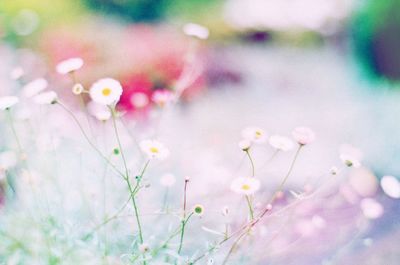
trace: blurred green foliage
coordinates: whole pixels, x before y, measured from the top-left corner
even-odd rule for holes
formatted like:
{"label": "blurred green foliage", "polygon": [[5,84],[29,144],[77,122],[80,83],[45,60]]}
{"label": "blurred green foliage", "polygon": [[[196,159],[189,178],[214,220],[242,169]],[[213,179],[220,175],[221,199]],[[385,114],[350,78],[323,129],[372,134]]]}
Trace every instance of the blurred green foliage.
{"label": "blurred green foliage", "polygon": [[[7,41],[16,44],[23,42],[35,42],[36,33],[42,29],[51,26],[55,26],[64,23],[73,24],[80,15],[84,13],[84,7],[80,1],[62,0],[0,0],[0,36]],[[31,33],[27,34],[30,37],[26,39],[24,34],[19,34],[18,28],[32,26],[36,16],[37,20],[37,24]],[[31,14],[31,18],[24,18],[24,14]]]}
{"label": "blurred green foliage", "polygon": [[215,9],[223,0],[84,0],[88,7],[109,14],[114,14],[134,22],[154,22],[162,20],[172,16],[183,18],[197,18],[202,16],[202,14],[206,14]]}
{"label": "blurred green foliage", "polygon": [[167,0],[84,0],[88,7],[108,14],[112,14],[120,16],[128,20],[135,21],[155,21],[161,19],[165,13],[166,8],[169,1]]}
{"label": "blurred green foliage", "polygon": [[[34,44],[40,35],[38,33],[42,30],[49,27],[55,27],[59,25],[77,25],[81,22],[80,18],[96,13],[102,16],[112,16],[123,19],[128,22],[141,22],[150,23],[164,21],[163,20],[185,22],[191,21],[211,25],[222,25],[221,21],[220,8],[224,0],[0,0],[0,37],[4,40],[17,46],[25,43]],[[22,35],[20,28],[25,29],[28,33]],[[28,31],[31,26],[32,32]]]}
{"label": "blurred green foliage", "polygon": [[400,80],[400,0],[368,0],[354,17],[351,25],[352,39],[356,55],[365,71],[370,78],[387,79],[387,80],[396,81]]}

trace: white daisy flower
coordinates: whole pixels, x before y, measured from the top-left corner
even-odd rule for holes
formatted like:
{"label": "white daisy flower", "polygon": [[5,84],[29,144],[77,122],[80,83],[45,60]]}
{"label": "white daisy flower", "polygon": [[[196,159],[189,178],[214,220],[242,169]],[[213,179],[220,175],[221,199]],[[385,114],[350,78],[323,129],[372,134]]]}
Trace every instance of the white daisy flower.
{"label": "white daisy flower", "polygon": [[8,109],[13,106],[19,102],[19,99],[17,97],[13,96],[3,96],[5,97],[0,97],[0,110],[4,110]]}
{"label": "white daisy flower", "polygon": [[168,157],[169,155],[169,150],[162,143],[155,140],[142,140],[144,141],[140,142],[140,147],[143,152],[151,159],[155,158],[156,159],[162,160]]}
{"label": "white daisy flower", "polygon": [[332,168],[331,166],[330,173],[330,174],[335,175],[337,175],[339,173],[339,169],[335,166],[333,166]]}
{"label": "white daisy flower", "polygon": [[183,30],[184,33],[189,36],[195,37],[201,39],[207,39],[209,36],[209,29],[205,27],[198,24],[192,23],[188,23],[184,25]]}
{"label": "white daisy flower", "polygon": [[202,216],[204,213],[204,206],[200,204],[195,204],[197,205],[194,205],[193,209],[193,213],[198,216]]}
{"label": "white daisy flower", "polygon": [[42,105],[51,104],[57,103],[56,102],[58,98],[57,93],[54,91],[48,91],[39,94],[32,98],[35,103]]}
{"label": "white daisy flower", "polygon": [[352,145],[346,144],[342,144],[340,147],[339,152],[340,150],[340,158],[344,164],[350,167],[352,166],[357,168],[361,166],[361,162],[363,155],[361,151],[357,148],[353,147]]}
{"label": "white daisy flower", "polygon": [[292,140],[287,137],[278,135],[274,135],[269,138],[269,144],[274,148],[278,150],[285,151],[291,150],[294,146],[294,144]]}
{"label": "white daisy flower", "polygon": [[161,185],[167,187],[171,187],[176,183],[176,179],[174,175],[169,173],[168,173],[166,174],[165,174],[161,177],[160,182]]}
{"label": "white daisy flower", "polygon": [[64,75],[75,71],[79,69],[83,66],[84,63],[82,59],[77,57],[76,58],[72,58],[62,61],[56,65],[56,71],[59,73]]}
{"label": "white daisy flower", "polygon": [[381,187],[386,195],[392,198],[399,199],[400,197],[400,183],[398,179],[396,177],[392,176],[383,176],[380,182]]}
{"label": "white daisy flower", "polygon": [[340,157],[341,161],[347,166],[349,167],[353,167],[357,168],[361,166],[361,164],[359,160],[355,157],[348,154],[341,154]]}
{"label": "white daisy flower", "polygon": [[164,107],[165,106],[169,103],[173,101],[175,98],[174,94],[170,91],[165,89],[161,90],[157,90],[153,93],[152,97],[152,101],[160,107]]}
{"label": "white daisy flower", "polygon": [[374,219],[378,218],[382,216],[384,212],[384,209],[382,205],[374,199],[370,198],[366,198],[362,200],[361,199],[360,206],[362,211],[365,217],[369,219]]}
{"label": "white daisy flower", "polygon": [[30,98],[37,95],[38,94],[47,88],[48,84],[47,80],[46,80],[43,78],[38,78],[28,83],[22,88],[23,92],[22,92],[25,97]]}
{"label": "white daisy flower", "polygon": [[306,127],[297,127],[293,130],[292,134],[293,138],[301,145],[305,145],[310,143],[314,141],[315,139],[315,134],[310,128]]}
{"label": "white daisy flower", "polygon": [[83,85],[79,83],[76,83],[72,88],[72,90],[73,94],[77,95],[81,95],[79,94],[83,93],[84,89]]}
{"label": "white daisy flower", "polygon": [[122,87],[119,81],[116,80],[111,78],[104,78],[97,81],[91,86],[90,91],[90,96],[93,101],[104,105],[110,105],[118,102],[123,91]]}
{"label": "white daisy flower", "polygon": [[250,140],[244,139],[242,140],[238,143],[238,147],[242,150],[244,151],[248,151],[250,149],[252,142]]}
{"label": "white daisy flower", "polygon": [[110,119],[111,117],[111,113],[110,109],[106,106],[95,102],[93,101],[91,101],[87,104],[88,112],[98,120],[101,121],[105,121]]}
{"label": "white daisy flower", "polygon": [[242,134],[243,138],[256,143],[264,143],[266,140],[266,135],[263,129],[262,129],[258,127],[248,127],[242,130]]}
{"label": "white daisy flower", "polygon": [[231,190],[239,194],[246,195],[250,195],[255,193],[260,187],[260,181],[257,179],[253,177],[252,178],[248,177],[241,177],[234,179],[230,186]]}

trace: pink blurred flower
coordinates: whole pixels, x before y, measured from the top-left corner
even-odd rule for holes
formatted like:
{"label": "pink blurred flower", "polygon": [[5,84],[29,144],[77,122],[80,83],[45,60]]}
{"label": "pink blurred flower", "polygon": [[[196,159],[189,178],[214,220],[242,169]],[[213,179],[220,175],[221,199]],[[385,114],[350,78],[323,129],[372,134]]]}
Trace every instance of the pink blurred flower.
{"label": "pink blurred flower", "polygon": [[315,134],[310,128],[306,127],[297,127],[293,130],[292,134],[293,138],[301,145],[305,145],[310,143],[314,141],[315,139]]}
{"label": "pink blurred flower", "polygon": [[118,107],[125,111],[129,113],[136,111],[148,111],[151,104],[150,98],[151,99],[153,93],[152,88],[153,85],[150,79],[146,75],[140,74],[142,75],[137,75],[133,76],[129,79],[123,83],[123,91]]}

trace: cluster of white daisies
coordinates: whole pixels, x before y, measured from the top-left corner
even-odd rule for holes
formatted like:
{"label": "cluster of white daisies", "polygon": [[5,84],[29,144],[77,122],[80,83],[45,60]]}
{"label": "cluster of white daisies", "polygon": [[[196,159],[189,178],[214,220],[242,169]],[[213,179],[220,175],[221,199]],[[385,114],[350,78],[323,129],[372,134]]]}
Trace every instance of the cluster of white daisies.
{"label": "cluster of white daisies", "polygon": [[[66,75],[70,75],[75,84],[72,87],[72,93],[79,96],[83,93],[89,93],[91,100],[87,105],[89,113],[99,120],[104,121],[110,119],[116,105],[120,99],[123,91],[122,85],[119,81],[112,78],[102,78],[93,83],[89,90],[86,90],[81,83],[76,82],[74,73],[84,65],[82,58],[71,58],[61,62],[56,66],[56,70],[59,74]],[[52,104],[61,103],[55,91],[51,90],[45,91],[48,86],[48,82],[43,78],[38,78],[24,85],[22,89],[22,95],[26,98],[33,98],[34,103],[43,104]],[[145,140],[140,143],[141,150],[151,159],[165,159],[169,154],[169,150],[161,143],[155,140]],[[175,100],[173,93],[169,91],[163,90],[154,92],[152,100],[160,107],[163,107]],[[0,110],[7,110],[19,102],[19,98],[15,96],[4,96],[0,98]],[[23,75],[14,76],[19,78]]]}
{"label": "cluster of white daisies", "polygon": [[[267,142],[277,151],[289,151],[295,147],[295,142],[290,138],[285,136],[279,135],[272,135],[268,137],[263,129],[258,127],[247,127],[242,131],[242,135],[243,139],[238,143],[239,148],[245,152],[251,158],[249,153],[252,146],[256,144],[263,144]],[[231,190],[239,194],[246,195],[246,196],[254,194],[260,187],[260,181],[255,177],[253,171],[253,176],[249,177],[241,177],[234,179],[231,185]],[[315,133],[311,129],[307,127],[296,127],[292,133],[293,139],[298,143],[299,147],[303,146],[310,143],[314,141],[315,137]]]}
{"label": "cluster of white daisies", "polygon": [[[80,58],[70,58],[57,64],[56,71],[62,75],[69,75],[74,83],[72,87],[72,94],[79,95],[85,93],[89,94],[91,101],[87,103],[88,112],[100,121],[105,121],[110,119],[123,92],[122,86],[120,82],[112,78],[102,78],[93,83],[87,91],[81,83],[76,82],[75,72],[82,68],[84,61]],[[292,138],[280,135],[272,135],[268,137],[263,129],[258,127],[247,127],[242,132],[243,139],[238,144],[240,149],[250,155],[249,151],[253,145],[267,143],[278,151],[286,152],[293,149],[297,143],[299,147],[309,144],[315,140],[315,134],[309,127],[297,127],[292,132]],[[45,90],[49,87],[47,80],[43,78],[37,78],[24,85],[22,89],[22,96],[28,99],[32,99],[36,104],[50,104],[61,103],[55,91],[51,90]],[[170,153],[167,147],[162,143],[156,140],[145,140],[140,143],[141,150],[147,155],[149,159],[165,159]],[[241,177],[234,179],[231,185],[231,189],[239,194],[250,195],[256,192],[260,187],[260,181],[253,176],[249,177]],[[341,150],[340,158],[346,166],[359,167],[361,166],[362,153],[357,149],[352,147],[348,147]],[[153,102],[160,107],[164,107],[170,103],[176,101],[176,96],[173,92],[166,90],[155,91],[152,97]],[[7,110],[19,102],[19,98],[15,96],[4,96],[0,98],[0,110]],[[23,75],[23,71],[19,69],[15,69],[11,74],[13,79],[19,79]],[[194,31],[200,31],[195,25],[187,25],[185,30],[189,32]],[[337,174],[338,168],[332,167],[331,174]],[[203,35],[207,33],[203,30]],[[390,183],[394,182],[390,179]],[[385,180],[384,183],[389,182]]]}

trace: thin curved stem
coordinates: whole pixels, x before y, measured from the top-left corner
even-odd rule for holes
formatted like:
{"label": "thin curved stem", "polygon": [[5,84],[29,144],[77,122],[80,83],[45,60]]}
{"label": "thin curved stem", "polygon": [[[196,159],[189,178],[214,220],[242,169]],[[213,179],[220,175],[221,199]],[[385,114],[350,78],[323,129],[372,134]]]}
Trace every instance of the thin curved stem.
{"label": "thin curved stem", "polygon": [[181,230],[179,231],[181,231],[180,238],[180,242],[178,250],[178,254],[180,254],[183,247],[183,242],[185,230],[186,225],[190,218],[193,214],[193,213],[194,212],[190,213],[186,219],[187,220],[182,220]]}
{"label": "thin curved stem", "polygon": [[83,127],[77,118],[71,110],[65,106],[62,102],[58,101],[56,103],[64,109],[72,118],[78,126],[84,137],[91,147],[112,167],[120,176],[124,178],[124,174],[113,164],[111,162],[96,146],[90,139],[89,137],[83,128]]}
{"label": "thin curved stem", "polygon": [[[183,206],[183,217],[181,223],[181,231],[180,242],[178,250],[178,254],[180,254],[181,251],[183,246],[183,239],[186,222],[186,214],[187,196],[187,187],[189,180],[187,179],[185,179],[184,189]],[[187,218],[189,219],[190,217],[193,213]]]}
{"label": "thin curved stem", "polygon": [[[150,161],[150,160],[147,161],[141,173],[139,178],[137,180],[136,185],[133,189],[129,178],[129,172],[126,159],[124,153],[121,142],[118,130],[116,123],[115,115],[115,111],[114,109],[110,107],[110,109],[112,116],[112,120],[115,134],[118,144],[123,162],[125,170],[125,178],[124,178],[126,182],[131,196],[132,204],[134,208],[135,216],[138,228],[139,236],[140,243],[143,244],[144,243],[143,232],[141,224],[139,211],[137,203],[135,197],[137,189]],[[146,265],[147,263],[144,259],[142,264]]]}
{"label": "thin curved stem", "polygon": [[[238,238],[237,238],[233,244],[235,245],[237,241],[241,240],[244,236],[248,234],[248,229],[249,229],[255,226],[270,210],[270,204],[276,199],[276,195],[277,195],[279,191],[281,191],[292,171],[294,167],[294,165],[303,146],[304,145],[300,145],[296,152],[296,153],[287,173],[283,179],[277,190],[274,193],[268,202],[266,207],[264,209],[259,216],[252,221],[248,223],[247,223],[239,229],[230,235],[231,236],[226,237],[214,246],[204,253],[195,259],[190,263],[191,265],[197,262],[206,256],[209,252],[218,247],[219,247],[237,234],[239,234]],[[229,250],[228,255],[230,256],[229,252],[234,252]],[[232,245],[231,250],[233,246]]]}
{"label": "thin curved stem", "polygon": [[120,139],[119,133],[117,128],[115,116],[115,112],[113,108],[110,107],[110,109],[112,116],[112,121],[115,134],[120,151],[124,166],[125,172],[125,178],[129,178],[129,172],[126,160],[122,146]]}
{"label": "thin curved stem", "polygon": [[299,154],[303,146],[304,145],[299,145],[299,146],[296,152],[291,164],[287,173],[280,184],[278,188],[275,192],[271,198],[269,202],[270,203],[274,200],[278,193],[282,191],[283,188],[286,183],[286,182],[293,170],[295,163],[297,160]]}
{"label": "thin curved stem", "polygon": [[247,150],[246,152],[245,150],[247,157],[248,157],[251,164],[252,176],[253,178],[255,175],[255,165],[253,160],[250,154],[249,150]]}
{"label": "thin curved stem", "polygon": [[250,196],[246,195],[245,197],[248,205],[250,218],[251,221],[254,220],[254,211],[251,201]]}

